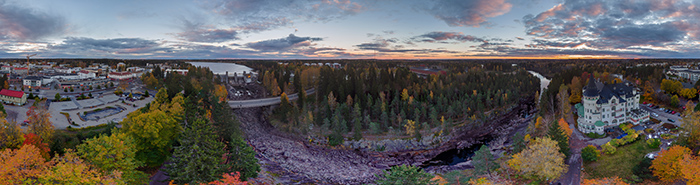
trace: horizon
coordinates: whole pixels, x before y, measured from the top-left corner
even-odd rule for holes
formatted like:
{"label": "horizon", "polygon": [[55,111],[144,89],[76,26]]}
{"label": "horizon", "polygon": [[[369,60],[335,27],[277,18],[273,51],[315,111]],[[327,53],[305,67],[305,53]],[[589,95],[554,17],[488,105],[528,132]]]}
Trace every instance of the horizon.
{"label": "horizon", "polygon": [[157,0],[145,2],[138,1],[98,2],[36,0],[32,1],[0,0],[0,58],[24,58],[34,54],[33,59],[67,58],[221,60],[313,60],[336,59],[413,60],[496,59],[628,59],[643,58],[694,59],[700,57],[700,9],[700,1],[682,0],[639,1],[617,0],[612,1],[542,0],[481,0],[465,1],[443,0],[426,1],[320,0],[282,2],[271,0],[246,1],[240,0],[189,1],[185,0],[171,1]]}

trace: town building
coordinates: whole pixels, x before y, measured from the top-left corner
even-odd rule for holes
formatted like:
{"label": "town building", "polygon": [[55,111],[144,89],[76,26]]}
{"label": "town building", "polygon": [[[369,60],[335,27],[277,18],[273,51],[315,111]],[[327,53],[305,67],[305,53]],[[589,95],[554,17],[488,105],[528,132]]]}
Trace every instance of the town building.
{"label": "town building", "polygon": [[96,76],[97,75],[93,72],[86,70],[82,70],[78,72],[78,75],[80,79],[95,78]]}
{"label": "town building", "polygon": [[179,74],[182,75],[187,75],[187,74],[189,70],[185,69],[166,69],[165,72],[165,76],[167,76],[167,74],[172,73],[174,72]]}
{"label": "town building", "polygon": [[42,78],[37,76],[28,76],[23,79],[23,85],[24,87],[33,88],[37,88],[41,87],[42,83]]}
{"label": "town building", "polygon": [[13,69],[13,73],[19,75],[27,75],[28,73],[28,68],[24,67],[17,67]]}
{"label": "town building", "polygon": [[120,81],[125,80],[129,80],[133,78],[133,76],[131,72],[110,72],[108,76],[111,80],[115,80]]}
{"label": "town building", "polygon": [[639,105],[640,95],[637,91],[629,82],[625,82],[613,84],[605,84],[594,79],[592,74],[588,83],[583,90],[582,103],[576,105],[577,111],[579,115],[578,122],[579,130],[584,133],[594,133],[603,134],[605,128],[615,126],[625,122],[629,122],[635,125],[649,120],[649,113],[639,109]]}
{"label": "town building", "polygon": [[16,91],[7,89],[4,89],[0,90],[0,99],[3,103],[10,104],[18,105],[22,105],[26,104],[27,94],[21,91]]}

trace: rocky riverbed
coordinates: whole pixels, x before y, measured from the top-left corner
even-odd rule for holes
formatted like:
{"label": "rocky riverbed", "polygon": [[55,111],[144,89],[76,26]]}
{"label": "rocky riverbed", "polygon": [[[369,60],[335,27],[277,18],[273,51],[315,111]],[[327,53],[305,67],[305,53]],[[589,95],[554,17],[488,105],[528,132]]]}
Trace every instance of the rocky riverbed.
{"label": "rocky riverbed", "polygon": [[[257,153],[256,157],[260,160],[263,168],[260,179],[269,179],[269,183],[298,184],[357,184],[370,183],[376,181],[376,176],[392,166],[405,164],[419,166],[432,159],[442,152],[457,148],[464,148],[477,144],[483,144],[484,138],[489,138],[494,153],[503,153],[507,140],[514,133],[513,131],[523,127],[529,119],[520,117],[534,112],[532,101],[521,100],[521,103],[502,115],[481,125],[473,125],[455,129],[450,136],[441,138],[448,141],[441,141],[439,146],[430,146],[436,141],[400,141],[348,142],[344,148],[352,149],[332,149],[307,142],[309,138],[302,138],[298,136],[280,132],[272,126],[264,119],[263,108],[247,108],[234,110],[240,121],[248,142],[253,146]],[[429,172],[441,172],[460,169],[469,168],[471,164],[467,162],[455,165],[426,168]],[[368,149],[363,151],[361,148],[376,146],[380,142],[386,146],[399,147],[381,151]]]}

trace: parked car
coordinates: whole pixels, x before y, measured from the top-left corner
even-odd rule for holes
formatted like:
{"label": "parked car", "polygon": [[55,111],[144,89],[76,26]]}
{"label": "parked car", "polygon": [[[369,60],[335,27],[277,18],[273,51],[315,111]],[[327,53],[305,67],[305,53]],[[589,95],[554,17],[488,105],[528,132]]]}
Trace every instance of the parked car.
{"label": "parked car", "polygon": [[661,108],[658,110],[662,111],[665,111],[665,108]]}
{"label": "parked car", "polygon": [[655,113],[650,114],[654,117],[658,117],[658,115],[659,114]]}
{"label": "parked car", "polygon": [[648,102],[644,102],[642,103],[646,105],[647,103]]}
{"label": "parked car", "polygon": [[667,119],[669,122],[674,123],[675,123],[675,120],[671,119]]}
{"label": "parked car", "polygon": [[676,111],[671,111],[671,114],[676,114]]}

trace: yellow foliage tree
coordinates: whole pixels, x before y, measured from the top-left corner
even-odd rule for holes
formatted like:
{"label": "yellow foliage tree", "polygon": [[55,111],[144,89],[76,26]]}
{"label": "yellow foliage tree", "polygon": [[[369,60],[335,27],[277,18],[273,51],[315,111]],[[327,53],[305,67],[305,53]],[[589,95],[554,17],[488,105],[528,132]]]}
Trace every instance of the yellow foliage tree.
{"label": "yellow foliage tree", "polygon": [[604,177],[606,178],[596,179],[583,179],[582,183],[580,184],[585,185],[628,185],[628,184],[618,177]]}
{"label": "yellow foliage tree", "polygon": [[692,99],[696,97],[698,92],[695,88],[683,88],[685,89],[681,90],[679,94],[684,97],[690,99]]}
{"label": "yellow foliage tree", "polygon": [[685,116],[682,118],[682,122],[681,127],[685,130],[684,134],[681,134],[679,140],[683,140],[687,143],[689,147],[694,148],[700,146],[700,112],[694,111],[694,107],[691,101],[686,102],[686,111],[684,112]]}
{"label": "yellow foliage tree", "polygon": [[402,91],[401,96],[401,100],[404,101],[408,100],[409,97],[408,90],[404,88]]}
{"label": "yellow foliage tree", "polygon": [[0,149],[10,148],[15,149],[19,148],[22,144],[24,140],[22,130],[18,124],[9,122],[4,118],[0,118]]}
{"label": "yellow foliage tree", "polygon": [[663,181],[670,182],[681,179],[684,176],[681,172],[681,168],[680,161],[684,155],[691,154],[691,150],[681,146],[675,145],[668,149],[669,150],[662,149],[658,157],[654,160],[652,162],[650,169],[652,169],[653,174]]}
{"label": "yellow foliage tree", "polygon": [[564,162],[565,154],[560,153],[557,141],[555,141],[547,137],[539,138],[530,143],[526,149],[514,155],[513,158],[507,161],[508,166],[525,175],[528,176],[544,180],[544,179],[553,180],[557,178],[566,170],[567,166]]}
{"label": "yellow foliage tree", "polygon": [[226,100],[228,95],[228,91],[226,90],[225,86],[221,85],[215,85],[215,89],[214,94],[217,98],[218,97],[220,102]]}
{"label": "yellow foliage tree", "polygon": [[[41,137],[42,141],[51,141],[53,136],[54,130],[54,126],[50,121],[51,115],[45,107],[41,106],[38,107],[32,106],[27,113],[29,123],[29,127],[28,132],[33,133]],[[44,103],[39,103],[42,104]]]}
{"label": "yellow foliage tree", "polygon": [[68,150],[63,157],[56,157],[50,162],[52,165],[46,172],[40,176],[39,181],[43,184],[121,184],[126,184],[126,182],[121,179],[121,172],[117,171],[105,175],[99,170],[91,165],[88,164],[78,157],[72,150],[68,149]]}
{"label": "yellow foliage tree", "polygon": [[414,135],[416,129],[415,126],[415,121],[411,120],[407,120],[407,123],[404,125],[406,132],[407,135]]}
{"label": "yellow foliage tree", "polygon": [[540,116],[538,117],[537,118],[535,124],[535,128],[538,129],[540,129],[541,128],[543,123],[544,123],[543,119],[544,118]]}

